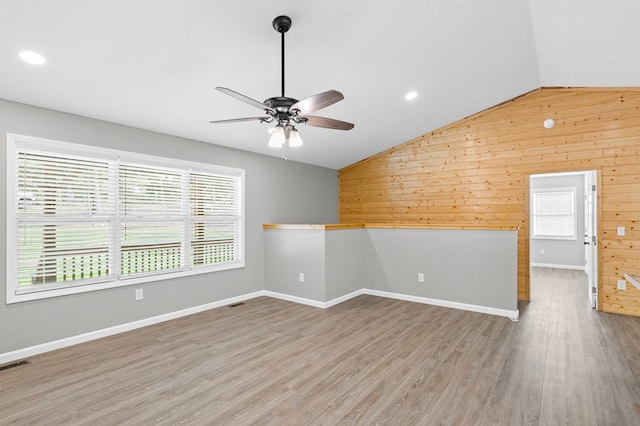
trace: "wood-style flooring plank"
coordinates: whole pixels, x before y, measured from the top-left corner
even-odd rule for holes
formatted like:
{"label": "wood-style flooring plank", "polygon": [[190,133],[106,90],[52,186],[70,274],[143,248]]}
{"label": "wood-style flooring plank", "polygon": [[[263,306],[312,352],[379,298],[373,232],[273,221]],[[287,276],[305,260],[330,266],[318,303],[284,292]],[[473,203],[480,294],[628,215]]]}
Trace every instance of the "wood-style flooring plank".
{"label": "wood-style flooring plank", "polygon": [[255,424],[284,425],[372,424],[559,425],[640,424],[640,318],[594,312],[587,303],[586,278],[582,272],[532,268],[531,303],[520,302],[521,318],[518,324],[501,317],[364,295],[325,310],[268,298],[256,298],[236,307],[224,307],[32,357],[29,364],[0,372],[0,423],[10,425],[111,425],[134,424],[246,425]]}

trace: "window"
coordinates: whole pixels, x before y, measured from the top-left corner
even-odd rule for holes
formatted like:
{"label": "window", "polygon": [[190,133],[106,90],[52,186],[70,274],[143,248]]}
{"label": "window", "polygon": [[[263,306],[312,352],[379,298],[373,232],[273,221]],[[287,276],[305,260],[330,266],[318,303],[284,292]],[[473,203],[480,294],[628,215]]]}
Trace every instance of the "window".
{"label": "window", "polygon": [[532,209],[533,213],[532,234],[532,238],[539,239],[559,239],[576,240],[576,188],[555,188],[553,189],[534,189],[532,193]]}
{"label": "window", "polygon": [[46,140],[10,134],[8,138],[7,269],[7,303],[145,282],[244,266],[244,220],[243,201],[244,171],[240,170]]}

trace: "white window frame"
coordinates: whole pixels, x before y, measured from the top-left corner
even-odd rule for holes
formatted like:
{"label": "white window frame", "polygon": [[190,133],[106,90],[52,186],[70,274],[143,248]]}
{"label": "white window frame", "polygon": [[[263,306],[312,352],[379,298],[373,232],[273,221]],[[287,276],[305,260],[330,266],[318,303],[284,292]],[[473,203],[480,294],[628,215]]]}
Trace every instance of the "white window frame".
{"label": "white window frame", "polygon": [[[531,190],[531,201],[530,206],[532,214],[531,215],[531,239],[550,240],[577,240],[577,224],[578,220],[577,213],[577,187],[559,187],[557,188],[535,188]],[[547,194],[550,193],[570,193],[572,197],[573,207],[572,218],[573,222],[572,233],[571,235],[548,235],[539,233],[536,227],[536,194]]]}
{"label": "white window frame", "polygon": [[[187,161],[97,147],[9,133],[7,133],[7,152],[6,177],[7,181],[6,224],[6,304],[94,291],[111,288],[135,285],[161,280],[178,278],[225,270],[241,268],[245,267],[245,170],[241,169]],[[18,292],[18,281],[16,267],[18,230],[16,212],[17,170],[17,153],[22,149],[36,150],[61,155],[78,156],[102,160],[123,161],[176,170],[188,176],[190,172],[231,176],[239,182],[240,217],[239,222],[238,257],[236,261],[210,265],[190,266],[191,262],[187,258],[185,269],[181,271],[153,273],[144,276],[106,278],[100,282],[54,288],[25,293]],[[189,243],[190,231],[186,230],[185,242]],[[193,217],[187,215],[189,224]],[[187,256],[190,256],[190,250],[185,250]]]}

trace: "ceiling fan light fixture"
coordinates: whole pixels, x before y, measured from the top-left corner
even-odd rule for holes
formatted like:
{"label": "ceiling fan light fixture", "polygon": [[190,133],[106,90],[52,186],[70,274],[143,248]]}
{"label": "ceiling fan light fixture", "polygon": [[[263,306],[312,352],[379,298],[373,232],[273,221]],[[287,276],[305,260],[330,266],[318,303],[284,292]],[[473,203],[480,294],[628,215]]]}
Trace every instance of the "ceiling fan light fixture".
{"label": "ceiling fan light fixture", "polygon": [[303,142],[296,128],[292,126],[290,129],[289,133],[289,137],[288,141],[289,147],[298,147],[303,145]]}
{"label": "ceiling fan light fixture", "polygon": [[282,125],[276,125],[273,129],[271,136],[268,143],[268,146],[274,148],[278,148],[282,147],[286,140],[284,128]]}

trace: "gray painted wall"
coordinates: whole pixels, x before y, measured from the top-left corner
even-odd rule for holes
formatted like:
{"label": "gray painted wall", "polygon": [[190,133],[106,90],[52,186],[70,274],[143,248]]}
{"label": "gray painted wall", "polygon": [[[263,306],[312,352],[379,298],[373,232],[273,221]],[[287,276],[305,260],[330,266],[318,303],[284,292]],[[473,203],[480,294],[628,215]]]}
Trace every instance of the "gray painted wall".
{"label": "gray painted wall", "polygon": [[[265,229],[266,260],[265,273],[265,289],[322,302],[330,301],[363,288],[399,294],[511,311],[517,311],[517,231],[398,229],[377,229],[317,230]],[[298,272],[305,272],[305,283],[298,283]],[[418,273],[425,273],[425,283],[418,283]]]}
{"label": "gray painted wall", "polygon": [[[584,174],[568,174],[566,175],[532,176],[530,180],[530,190],[536,189],[553,188],[561,188],[576,187],[577,235],[577,240],[530,239],[530,263],[535,264],[542,264],[563,266],[567,267],[584,268],[585,264],[584,231],[585,227],[584,208],[584,188],[585,182]],[[544,255],[540,252],[544,249]]]}
{"label": "gray painted wall", "polygon": [[[367,238],[365,229],[351,229],[330,231],[305,229],[265,229],[265,290],[321,302],[329,301],[361,289],[370,281],[369,257],[367,255]],[[304,273],[304,283],[299,281],[299,273]]]}
{"label": "gray painted wall", "polygon": [[325,301],[329,301],[366,287],[371,280],[371,270],[370,265],[371,253],[368,243],[368,237],[365,229],[345,229],[326,232],[326,245],[325,249],[326,269],[326,290]]}
{"label": "gray painted wall", "polygon": [[[158,281],[134,287],[144,289],[145,299],[136,303],[132,286],[8,305],[0,302],[0,353],[7,352],[188,308],[264,289],[264,258],[263,223],[335,223],[337,219],[337,171],[274,158],[185,139],[12,102],[0,100],[0,135],[6,143],[6,133],[13,133],[83,144],[246,169],[246,175],[246,268],[212,273],[179,279]],[[6,178],[4,173],[6,162],[6,149],[0,149],[0,162],[3,166],[0,175],[0,271],[3,283],[6,275]],[[1,299],[5,299],[3,288]]]}
{"label": "gray painted wall", "polygon": [[[517,231],[454,230],[368,229],[368,233],[375,256],[373,257],[371,289],[376,290],[513,311],[517,310]],[[419,283],[417,279],[418,273],[425,273],[425,283]]]}
{"label": "gray painted wall", "polygon": [[[276,230],[264,229],[265,241],[265,290],[318,301],[325,301],[325,232],[313,230]],[[299,281],[299,273],[304,273],[304,283]]]}

